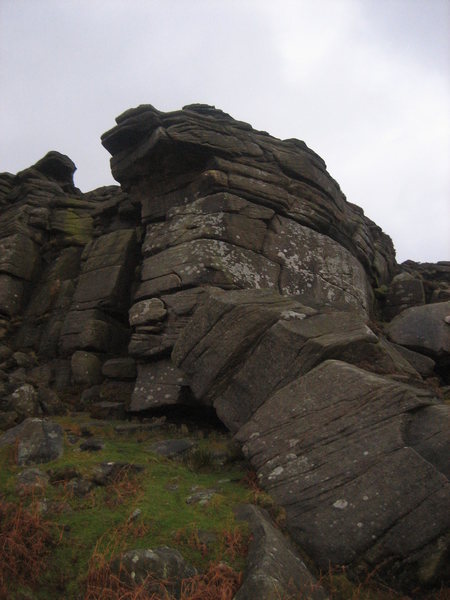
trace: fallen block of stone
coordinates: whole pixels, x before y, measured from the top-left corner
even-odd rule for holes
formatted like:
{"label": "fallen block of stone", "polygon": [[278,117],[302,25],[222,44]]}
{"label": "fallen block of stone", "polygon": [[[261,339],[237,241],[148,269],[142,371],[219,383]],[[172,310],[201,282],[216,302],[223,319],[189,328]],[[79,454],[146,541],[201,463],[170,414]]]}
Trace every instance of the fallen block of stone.
{"label": "fallen block of stone", "polygon": [[17,445],[17,456],[16,461],[18,465],[36,464],[49,462],[58,458],[63,454],[63,431],[60,425],[47,420],[36,418],[28,418],[20,424],[10,429],[0,437],[0,447]]}
{"label": "fallen block of stone", "polygon": [[266,600],[278,600],[282,598],[304,598],[310,600],[326,600],[328,596],[323,588],[312,575],[294,548],[293,544],[274,526],[268,514],[265,510],[253,505],[242,505],[235,511],[237,518],[248,522],[252,537],[250,543],[243,583],[233,600],[254,600],[258,598]]}

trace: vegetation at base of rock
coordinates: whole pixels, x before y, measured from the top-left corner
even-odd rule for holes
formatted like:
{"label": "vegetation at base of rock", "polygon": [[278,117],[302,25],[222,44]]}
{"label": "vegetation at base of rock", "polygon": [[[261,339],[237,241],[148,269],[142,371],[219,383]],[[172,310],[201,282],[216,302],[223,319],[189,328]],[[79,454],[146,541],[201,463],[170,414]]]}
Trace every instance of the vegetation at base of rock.
{"label": "vegetation at base of rock", "polygon": [[13,588],[17,590],[26,587],[33,587],[37,585],[43,572],[49,567],[52,550],[58,545],[58,528],[40,514],[37,502],[32,502],[28,508],[21,503],[8,502],[0,499],[0,598],[8,598],[12,596],[10,592]]}
{"label": "vegetation at base of rock", "polygon": [[[20,516],[28,523],[35,523],[37,532],[43,534],[43,541],[38,543],[43,553],[33,552],[33,562],[24,553],[22,562],[7,580],[7,573],[2,573],[3,584],[7,590],[1,597],[14,599],[28,596],[18,589],[16,583],[30,584],[35,600],[56,598],[77,599],[86,593],[86,598],[97,598],[88,587],[108,561],[119,553],[132,548],[150,548],[166,545],[179,549],[184,558],[204,574],[210,573],[211,582],[218,564],[225,561],[237,581],[245,565],[247,526],[235,522],[233,512],[235,506],[250,499],[249,487],[242,481],[246,471],[238,464],[218,467],[212,463],[195,470],[180,460],[171,460],[154,454],[147,449],[155,441],[166,435],[168,431],[138,432],[119,437],[113,430],[117,422],[96,423],[82,415],[56,418],[65,430],[65,449],[63,457],[41,466],[49,475],[54,484],[28,491],[24,488],[21,492]],[[15,465],[11,448],[3,448],[0,452],[0,509],[8,514],[17,501],[16,477],[23,468]],[[85,495],[79,495],[72,483],[75,472],[79,480],[89,480],[100,463],[117,462],[144,466],[143,470],[138,472],[125,468],[104,485],[93,486]],[[213,432],[205,440],[203,434],[191,434],[199,448],[226,448],[230,436]],[[82,452],[79,443],[88,432],[100,435],[105,445],[100,452]],[[214,489],[215,493],[207,504],[185,502],[193,490]],[[192,543],[192,533],[209,532],[208,541],[202,545]],[[35,535],[28,524],[19,543],[33,551],[26,535]],[[186,598],[197,598],[193,582]],[[197,582],[198,589],[207,584],[201,577]],[[21,528],[12,530],[15,536],[20,536]],[[1,548],[8,548],[2,536]],[[133,514],[138,508],[140,513],[134,519]],[[170,432],[171,437],[177,435],[176,430]],[[123,597],[139,598],[131,594]],[[11,542],[18,547],[14,537]]]}
{"label": "vegetation at base of rock", "polygon": [[[155,581],[150,578],[139,585],[127,585],[116,575],[112,572],[107,563],[89,573],[86,594],[83,600],[173,600],[174,596],[168,592],[163,582]],[[180,600],[232,600],[241,583],[242,574],[235,571],[229,566],[223,563],[210,564],[204,573],[186,579],[182,581]],[[148,586],[156,587],[157,591],[153,592],[148,591]],[[103,557],[99,556],[100,562]]]}

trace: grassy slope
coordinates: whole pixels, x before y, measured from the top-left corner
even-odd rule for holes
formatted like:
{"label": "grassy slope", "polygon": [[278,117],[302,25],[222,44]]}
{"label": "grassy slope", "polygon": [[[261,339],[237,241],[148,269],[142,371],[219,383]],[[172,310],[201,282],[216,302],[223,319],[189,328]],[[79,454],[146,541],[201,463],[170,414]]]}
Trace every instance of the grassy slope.
{"label": "grassy slope", "polygon": [[[226,548],[226,533],[245,534],[242,525],[234,522],[233,509],[237,504],[251,500],[249,488],[242,482],[245,472],[240,465],[214,466],[208,459],[207,447],[225,451],[230,438],[224,434],[214,433],[207,440],[196,434],[181,435],[178,431],[157,430],[151,433],[115,434],[112,421],[99,428],[86,416],[55,418],[66,430],[65,452],[60,459],[40,466],[41,471],[55,471],[74,466],[86,479],[91,476],[95,466],[101,462],[116,461],[144,465],[144,471],[136,475],[128,474],[119,481],[105,486],[96,486],[85,497],[77,498],[67,484],[49,485],[42,493],[22,498],[23,503],[29,504],[45,498],[48,509],[44,516],[57,524],[60,539],[48,559],[48,566],[32,596],[38,599],[65,598],[69,599],[81,597],[88,566],[95,549],[107,557],[131,548],[148,548],[166,545],[179,549],[187,561],[202,571],[210,561],[223,559],[236,569],[241,570],[245,559]],[[196,441],[201,451],[190,460],[181,462],[157,456],[148,450],[152,443],[170,437],[188,437]],[[12,449],[3,449],[0,455],[0,493],[5,501],[18,501],[15,485],[16,475],[25,468],[14,465]],[[84,425],[106,442],[104,449],[98,452],[80,452],[79,443],[71,444],[68,438],[79,432]],[[218,491],[205,507],[197,503],[187,505],[186,500],[193,490],[212,488]],[[198,532],[210,532],[213,541],[207,549],[198,537]],[[130,522],[130,517],[137,508],[142,512],[137,519]],[[205,466],[196,466],[198,455]]]}

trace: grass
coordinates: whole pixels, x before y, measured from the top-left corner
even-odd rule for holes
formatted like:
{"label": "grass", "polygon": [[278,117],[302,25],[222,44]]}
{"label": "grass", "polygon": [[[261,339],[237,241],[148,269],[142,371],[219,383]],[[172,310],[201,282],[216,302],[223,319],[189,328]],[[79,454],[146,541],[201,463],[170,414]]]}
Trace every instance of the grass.
{"label": "grass", "polygon": [[36,586],[39,581],[42,572],[47,568],[52,551],[58,544],[57,528],[53,524],[42,517],[35,501],[27,509],[20,503],[0,502],[0,598],[9,598],[9,591],[12,586],[18,589],[28,586],[32,588]]}
{"label": "grass", "polygon": [[[94,598],[93,582],[100,572],[107,577],[107,561],[124,550],[139,548],[149,548],[166,545],[177,549],[203,576],[190,583],[189,594],[195,598],[194,587],[205,587],[205,577],[209,573],[208,586],[214,587],[220,579],[238,581],[245,562],[245,540],[239,547],[236,540],[247,535],[245,527],[234,522],[233,507],[249,500],[249,488],[242,482],[245,472],[241,466],[215,466],[210,459],[208,445],[226,448],[229,438],[223,434],[213,434],[208,441],[201,436],[196,439],[197,449],[191,461],[176,461],[160,457],[148,451],[151,444],[167,437],[183,437],[176,430],[116,435],[113,422],[95,424],[85,415],[53,418],[64,427],[66,434],[64,455],[58,459],[39,466],[40,470],[55,474],[75,469],[82,478],[89,479],[100,462],[118,462],[143,465],[144,469],[138,473],[125,469],[105,486],[95,486],[84,496],[78,497],[70,483],[62,477],[59,482],[33,494],[22,496],[21,513],[28,507],[37,523],[45,523],[41,531],[59,531],[57,539],[49,538],[43,546],[42,560],[46,559],[52,568],[30,564],[33,577],[23,579],[23,584],[37,600]],[[17,505],[16,476],[24,468],[16,466],[11,448],[0,451],[0,504],[5,510]],[[70,443],[70,439],[80,435],[86,427],[105,442],[105,448],[98,452],[81,452],[78,443]],[[207,505],[187,504],[186,499],[193,490],[212,489],[217,491]],[[208,533],[213,541],[204,546],[192,542],[192,538],[179,533],[187,530]],[[17,589],[9,582],[8,594],[3,590],[0,597],[13,600],[27,597],[23,589]],[[26,572],[28,561],[18,555],[17,559]],[[229,572],[216,566],[227,561]],[[48,512],[38,513],[38,506],[48,506]],[[129,519],[137,508],[141,512],[135,520]],[[4,562],[6,547],[0,553],[0,562]],[[186,590],[185,597],[190,598]]]}

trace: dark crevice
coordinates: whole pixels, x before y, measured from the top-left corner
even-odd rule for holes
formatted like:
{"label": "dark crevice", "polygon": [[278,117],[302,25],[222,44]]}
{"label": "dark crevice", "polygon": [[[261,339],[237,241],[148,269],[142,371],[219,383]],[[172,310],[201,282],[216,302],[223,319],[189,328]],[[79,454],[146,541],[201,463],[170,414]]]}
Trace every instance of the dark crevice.
{"label": "dark crevice", "polygon": [[189,430],[201,430],[207,432],[211,432],[216,431],[225,433],[229,431],[218,417],[213,407],[196,404],[189,404],[179,404],[160,407],[141,412],[137,417],[141,420],[165,417],[167,423],[177,426],[186,425]]}

